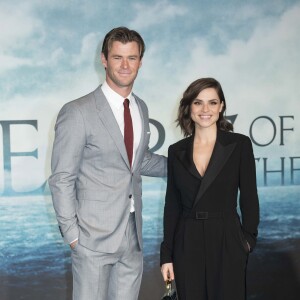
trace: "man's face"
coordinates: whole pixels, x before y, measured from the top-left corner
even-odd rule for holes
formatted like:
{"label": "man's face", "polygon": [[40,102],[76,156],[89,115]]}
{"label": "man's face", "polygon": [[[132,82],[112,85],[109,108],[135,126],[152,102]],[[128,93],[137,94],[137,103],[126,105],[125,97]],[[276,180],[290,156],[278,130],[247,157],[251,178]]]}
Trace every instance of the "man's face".
{"label": "man's face", "polygon": [[135,79],[142,64],[140,57],[139,47],[137,42],[131,42],[124,44],[118,41],[114,41],[111,48],[108,52],[107,60],[102,52],[101,57],[102,63],[106,69],[106,80],[110,87],[117,92],[127,88],[131,89],[133,85]]}

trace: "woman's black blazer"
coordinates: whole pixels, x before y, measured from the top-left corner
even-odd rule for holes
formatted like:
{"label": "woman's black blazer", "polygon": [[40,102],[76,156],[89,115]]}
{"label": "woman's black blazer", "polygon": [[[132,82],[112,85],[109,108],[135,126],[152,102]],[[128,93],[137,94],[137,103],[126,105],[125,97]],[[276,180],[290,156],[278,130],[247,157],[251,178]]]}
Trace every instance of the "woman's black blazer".
{"label": "woman's black blazer", "polygon": [[[216,141],[210,161],[206,171],[203,177],[199,174],[193,161],[193,147],[194,135],[186,138],[170,146],[168,153],[168,177],[167,188],[164,212],[164,239],[161,246],[161,264],[173,262],[173,255],[174,245],[176,242],[176,235],[182,223],[182,219],[189,218],[205,217],[210,215],[223,214],[234,220],[238,218],[236,214],[238,194],[241,215],[240,234],[242,237],[243,246],[247,252],[247,241],[250,246],[252,251],[255,246],[258,231],[259,217],[259,207],[256,183],[256,178],[255,163],[251,141],[248,137],[241,134],[226,132],[218,130]],[[238,228],[231,224],[228,228]],[[182,241],[177,240],[178,243],[183,243],[184,239]]]}

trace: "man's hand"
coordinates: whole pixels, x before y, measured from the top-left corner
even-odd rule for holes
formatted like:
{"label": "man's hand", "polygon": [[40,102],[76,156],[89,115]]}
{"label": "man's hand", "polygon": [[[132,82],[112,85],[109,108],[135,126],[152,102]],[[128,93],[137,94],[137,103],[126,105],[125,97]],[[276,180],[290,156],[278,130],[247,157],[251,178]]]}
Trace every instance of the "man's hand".
{"label": "man's hand", "polygon": [[174,274],[173,267],[173,263],[166,263],[161,266],[161,271],[163,278],[165,282],[168,280],[172,281],[173,279],[174,281]]}
{"label": "man's hand", "polygon": [[76,240],[71,243],[70,244],[71,249],[73,250],[77,244],[78,242],[78,240]]}

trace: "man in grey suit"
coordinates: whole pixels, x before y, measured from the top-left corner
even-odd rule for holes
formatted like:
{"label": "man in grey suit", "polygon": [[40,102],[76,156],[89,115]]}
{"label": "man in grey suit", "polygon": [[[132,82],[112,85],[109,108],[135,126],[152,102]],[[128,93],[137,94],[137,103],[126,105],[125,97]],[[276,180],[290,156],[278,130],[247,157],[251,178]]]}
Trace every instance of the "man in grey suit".
{"label": "man in grey suit", "polygon": [[49,179],[53,202],[60,230],[65,242],[69,244],[72,250],[73,300],[126,300],[137,299],[142,275],[142,199],[141,175],[150,176],[166,176],[166,158],[152,153],[148,150],[150,132],[147,105],[131,91],[141,63],[145,48],[143,39],[136,31],[123,27],[112,29],[105,37],[102,48],[101,59],[106,71],[106,81],[92,93],[64,105],[59,113],[55,127],[55,137],[52,156],[52,174]]}

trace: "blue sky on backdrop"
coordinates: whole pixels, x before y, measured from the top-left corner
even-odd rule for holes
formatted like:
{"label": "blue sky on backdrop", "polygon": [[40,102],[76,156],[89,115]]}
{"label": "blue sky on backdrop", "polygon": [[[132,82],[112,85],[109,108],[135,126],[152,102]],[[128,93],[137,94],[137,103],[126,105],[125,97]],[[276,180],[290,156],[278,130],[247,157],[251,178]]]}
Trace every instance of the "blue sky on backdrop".
{"label": "blue sky on backdrop", "polygon": [[[147,47],[142,67],[134,88],[137,94],[147,102],[151,117],[160,121],[166,129],[166,142],[160,152],[165,154],[169,144],[179,139],[180,135],[173,122],[175,118],[179,99],[187,85],[197,78],[211,76],[217,78],[222,84],[228,104],[228,115],[239,114],[235,124],[236,131],[248,134],[250,124],[257,116],[268,115],[279,125],[279,115],[294,115],[294,120],[287,120],[286,127],[294,127],[294,132],[286,132],[286,147],[279,147],[279,137],[268,147],[254,149],[259,156],[268,155],[276,149],[276,157],[297,155],[296,148],[299,143],[300,122],[299,103],[300,93],[298,88],[300,75],[300,1],[283,0],[249,1],[176,0],[114,1],[47,0],[7,1],[0,0],[0,120],[37,119],[39,124],[38,132],[31,128],[12,128],[12,147],[14,151],[29,151],[39,148],[39,158],[14,159],[14,170],[31,170],[32,176],[19,172],[14,173],[15,187],[36,186],[49,175],[49,165],[53,136],[53,127],[58,110],[66,102],[79,97],[93,90],[104,78],[104,72],[99,60],[99,47],[106,32],[117,26],[124,25],[141,32]],[[262,131],[256,129],[256,137],[262,140],[273,132],[269,125]],[[0,155],[0,179],[3,168],[2,154]]]}

